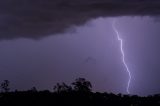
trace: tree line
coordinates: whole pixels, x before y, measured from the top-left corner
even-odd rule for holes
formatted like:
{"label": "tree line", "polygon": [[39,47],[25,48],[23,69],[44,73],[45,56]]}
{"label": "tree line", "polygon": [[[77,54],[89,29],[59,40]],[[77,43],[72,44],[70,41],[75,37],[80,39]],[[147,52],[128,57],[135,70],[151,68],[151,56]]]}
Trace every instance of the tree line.
{"label": "tree line", "polygon": [[[54,92],[60,93],[61,92],[68,92],[73,90],[81,92],[91,92],[92,90],[92,85],[90,81],[88,81],[84,78],[78,78],[72,83],[70,84],[72,85],[67,85],[67,84],[63,82],[61,83],[57,83],[53,88]],[[8,80],[4,80],[0,85],[1,92],[5,92],[6,93],[10,91],[10,86],[9,88],[10,84],[10,81]],[[36,87],[32,87],[29,91],[37,91]],[[14,91],[19,91],[17,90],[16,90]]]}
{"label": "tree line", "polygon": [[34,87],[27,91],[19,91],[17,90],[13,92],[10,91],[10,86],[9,88],[10,83],[8,80],[4,80],[1,84],[0,86],[1,90],[0,97],[0,106],[31,106],[29,105],[38,106],[61,106],[59,105],[68,106],[116,106],[160,106],[160,94],[152,95],[145,97],[140,97],[136,95],[126,95],[109,93],[105,92],[103,93],[97,92],[93,92],[92,90],[92,86],[91,82],[86,80],[85,78],[78,78],[70,85],[65,84],[67,83],[57,83],[53,88],[54,92],[50,92],[49,90],[39,91]]}

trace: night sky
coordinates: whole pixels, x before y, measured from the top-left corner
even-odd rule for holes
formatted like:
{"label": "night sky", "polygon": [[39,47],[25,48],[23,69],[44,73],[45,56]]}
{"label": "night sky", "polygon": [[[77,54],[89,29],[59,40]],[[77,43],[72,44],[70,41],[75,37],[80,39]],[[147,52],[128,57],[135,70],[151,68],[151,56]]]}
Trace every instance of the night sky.
{"label": "night sky", "polygon": [[160,48],[160,19],[158,16],[160,13],[160,2],[157,0],[92,0],[85,1],[87,0],[7,0],[3,1],[0,1],[0,74],[0,81],[7,79],[11,82],[11,86],[12,90],[18,89],[19,90],[27,90],[34,86],[41,90],[47,89],[52,90],[53,86],[58,82],[65,82],[68,84],[72,82],[79,77],[83,77],[90,81],[93,85],[93,91],[105,92],[122,93],[126,94],[126,88],[129,76],[122,61],[122,54],[120,48],[120,43],[112,26],[113,22],[116,20],[115,26],[120,35],[120,36],[123,41],[123,48],[125,55],[125,61],[131,73],[132,77],[129,89],[131,94],[146,95],[160,93]]}

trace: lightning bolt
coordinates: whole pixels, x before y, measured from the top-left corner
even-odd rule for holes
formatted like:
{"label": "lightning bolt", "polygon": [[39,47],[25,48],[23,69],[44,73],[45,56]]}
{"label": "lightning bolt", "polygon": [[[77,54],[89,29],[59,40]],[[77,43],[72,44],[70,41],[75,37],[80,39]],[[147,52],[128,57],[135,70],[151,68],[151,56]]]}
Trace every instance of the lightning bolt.
{"label": "lightning bolt", "polygon": [[123,48],[123,39],[121,38],[119,33],[115,26],[116,21],[114,20],[112,24],[113,29],[115,32],[117,36],[117,38],[120,43],[120,48],[122,56],[122,61],[124,65],[129,76],[129,80],[128,81],[126,90],[129,95],[130,93],[129,89],[131,80],[131,73],[125,61],[125,56]]}

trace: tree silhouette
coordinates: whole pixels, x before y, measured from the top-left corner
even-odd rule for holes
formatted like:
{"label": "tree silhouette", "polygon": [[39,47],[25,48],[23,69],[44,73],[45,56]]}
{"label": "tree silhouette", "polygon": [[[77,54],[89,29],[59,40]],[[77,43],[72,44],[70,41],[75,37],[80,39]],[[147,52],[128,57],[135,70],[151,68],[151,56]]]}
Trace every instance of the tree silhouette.
{"label": "tree silhouette", "polygon": [[92,86],[90,82],[91,81],[88,81],[84,78],[79,78],[75,80],[76,81],[71,84],[74,86],[74,90],[77,91],[87,92],[91,92]]}
{"label": "tree silhouette", "polygon": [[34,92],[38,92],[36,87],[32,87],[29,91]]}
{"label": "tree silhouette", "polygon": [[69,86],[63,82],[62,84],[57,83],[54,87],[53,89],[54,91],[59,93],[62,92],[68,92],[72,90],[72,88],[73,87]]}
{"label": "tree silhouette", "polygon": [[4,80],[4,82],[2,82],[0,87],[1,87],[2,92],[9,92],[10,88],[9,87],[10,82],[8,80]]}

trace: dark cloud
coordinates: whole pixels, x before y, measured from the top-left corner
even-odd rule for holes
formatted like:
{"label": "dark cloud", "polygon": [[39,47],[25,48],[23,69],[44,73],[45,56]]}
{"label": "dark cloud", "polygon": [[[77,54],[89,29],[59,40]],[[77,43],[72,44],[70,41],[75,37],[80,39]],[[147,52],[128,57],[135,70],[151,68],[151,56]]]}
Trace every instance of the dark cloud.
{"label": "dark cloud", "polygon": [[22,38],[20,37],[38,39],[45,36],[63,32],[68,28],[75,25],[80,25],[93,18],[111,16],[142,15],[159,15],[160,13],[160,3],[158,2],[144,2],[141,0],[141,2],[123,2],[127,0],[120,0],[120,2],[114,2],[117,0],[115,0],[111,2],[111,0],[78,0],[1,0],[0,3],[0,40],[5,39]]}

